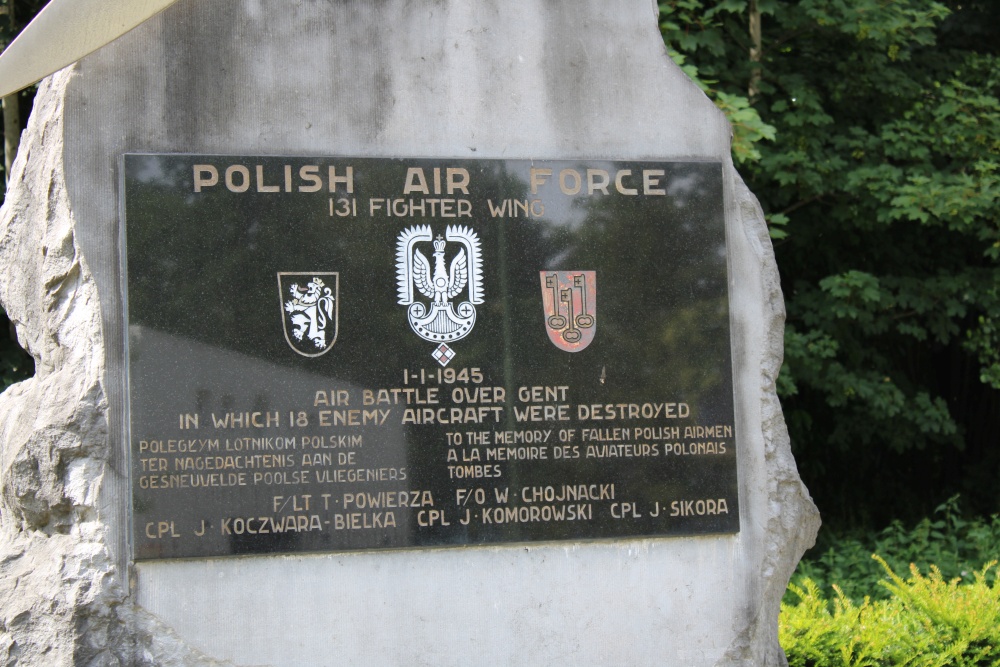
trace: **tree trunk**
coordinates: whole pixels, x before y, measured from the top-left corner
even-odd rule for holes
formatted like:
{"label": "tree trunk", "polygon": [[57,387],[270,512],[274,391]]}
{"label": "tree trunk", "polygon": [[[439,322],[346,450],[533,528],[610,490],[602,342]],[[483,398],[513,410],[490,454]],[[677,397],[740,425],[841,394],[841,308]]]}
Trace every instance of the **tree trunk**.
{"label": "tree trunk", "polygon": [[13,93],[2,98],[3,119],[4,151],[5,182],[9,183],[11,167],[16,156],[19,145],[21,130],[19,111],[19,93]]}
{"label": "tree trunk", "polygon": [[759,84],[761,77],[761,70],[760,66],[762,45],[761,24],[761,14],[757,0],[750,0],[748,9],[749,15],[749,33],[751,44],[749,55],[751,63],[751,68],[748,89],[748,95],[752,105],[759,93]]}

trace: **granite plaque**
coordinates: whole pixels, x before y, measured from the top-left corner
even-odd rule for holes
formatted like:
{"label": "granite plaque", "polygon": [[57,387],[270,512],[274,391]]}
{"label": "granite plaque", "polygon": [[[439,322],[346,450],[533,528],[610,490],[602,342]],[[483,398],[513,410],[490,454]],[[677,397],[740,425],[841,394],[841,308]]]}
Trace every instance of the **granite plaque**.
{"label": "granite plaque", "polygon": [[143,559],[730,533],[740,530],[722,173],[719,162],[455,160],[128,154],[122,160],[124,286],[127,306],[128,405],[134,558]]}

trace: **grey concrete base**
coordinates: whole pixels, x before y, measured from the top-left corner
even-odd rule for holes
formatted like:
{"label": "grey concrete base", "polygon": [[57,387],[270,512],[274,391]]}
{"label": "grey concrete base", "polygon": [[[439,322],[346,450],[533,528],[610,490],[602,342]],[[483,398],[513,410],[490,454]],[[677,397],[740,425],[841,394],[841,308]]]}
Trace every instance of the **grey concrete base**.
{"label": "grey concrete base", "polygon": [[[657,32],[654,7],[644,0],[503,3],[481,0],[385,0],[375,3],[259,0],[180,1],[165,13],[42,85],[0,219],[0,297],[39,368],[36,376],[0,395],[0,664],[37,665],[655,665],[776,665],[785,662],[775,634],[779,600],[796,562],[815,537],[819,517],[797,475],[773,385],[782,355],[783,304],[767,231],[759,207],[730,164],[728,127],[721,115],[669,60]],[[517,158],[710,159],[725,162],[727,218],[742,530],[736,536],[149,563],[131,566],[128,556],[122,384],[122,307],[119,285],[118,156],[127,151],[202,153]]]}

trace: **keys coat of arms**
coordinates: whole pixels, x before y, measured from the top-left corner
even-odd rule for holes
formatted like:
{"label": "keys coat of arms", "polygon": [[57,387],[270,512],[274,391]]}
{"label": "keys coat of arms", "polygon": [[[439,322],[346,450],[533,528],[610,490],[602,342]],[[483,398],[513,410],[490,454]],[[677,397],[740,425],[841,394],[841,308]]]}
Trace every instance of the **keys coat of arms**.
{"label": "keys coat of arms", "polygon": [[278,272],[278,283],[283,315],[282,319],[285,338],[291,348],[300,355],[311,357],[323,355],[331,349],[336,340],[338,332],[339,274],[334,272],[295,273],[291,272]]}
{"label": "keys coat of arms", "polygon": [[540,278],[546,330],[551,342],[560,349],[569,352],[578,352],[583,350],[593,341],[596,331],[597,288],[595,271],[540,271]]}
{"label": "keys coat of arms", "polygon": [[[448,226],[443,239],[440,234],[435,238],[428,224],[405,229],[398,235],[396,259],[398,294],[398,303],[407,307],[407,317],[412,330],[423,339],[442,344],[458,340],[470,334],[476,320],[476,306],[483,303],[481,243],[477,233],[471,228],[458,225]],[[428,244],[434,249],[429,259],[421,249],[429,250]],[[428,302],[419,301],[418,295],[422,295]],[[464,294],[466,298],[454,302]],[[436,356],[441,363],[447,363]]]}

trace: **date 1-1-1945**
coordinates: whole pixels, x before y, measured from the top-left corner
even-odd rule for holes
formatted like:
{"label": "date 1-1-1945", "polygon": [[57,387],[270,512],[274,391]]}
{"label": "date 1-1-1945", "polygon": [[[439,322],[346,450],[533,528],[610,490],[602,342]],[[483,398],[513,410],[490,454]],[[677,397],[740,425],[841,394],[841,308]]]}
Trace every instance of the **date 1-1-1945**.
{"label": "date 1-1-1945", "polygon": [[485,378],[478,367],[457,369],[453,368],[439,368],[428,370],[422,368],[417,371],[412,371],[403,368],[403,382],[406,386],[411,383],[424,385],[429,383],[444,384],[466,383],[481,384]]}

